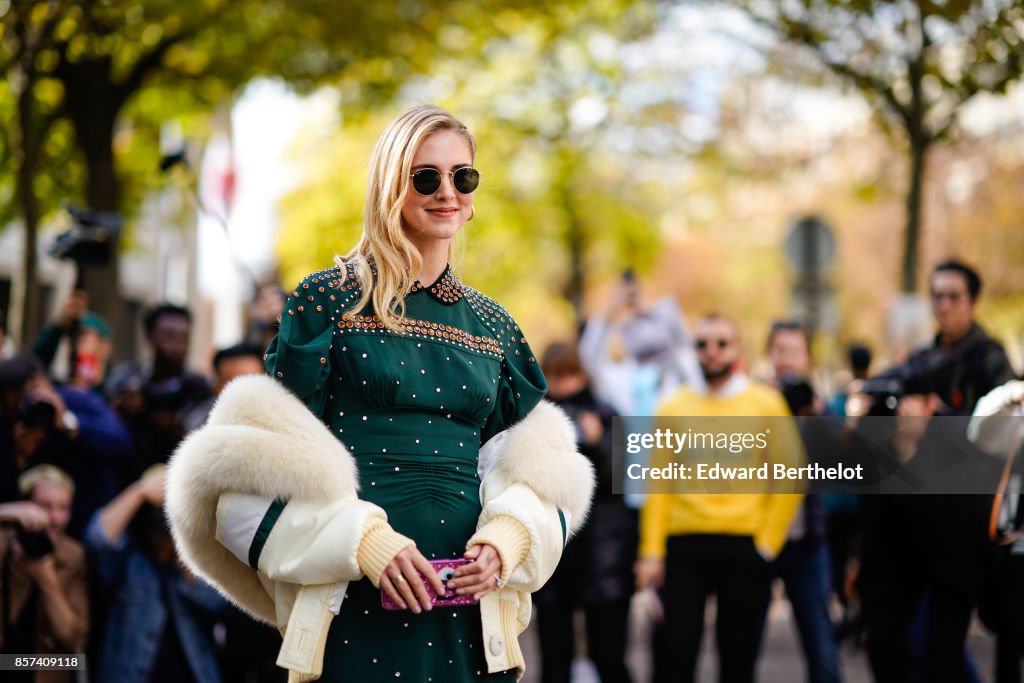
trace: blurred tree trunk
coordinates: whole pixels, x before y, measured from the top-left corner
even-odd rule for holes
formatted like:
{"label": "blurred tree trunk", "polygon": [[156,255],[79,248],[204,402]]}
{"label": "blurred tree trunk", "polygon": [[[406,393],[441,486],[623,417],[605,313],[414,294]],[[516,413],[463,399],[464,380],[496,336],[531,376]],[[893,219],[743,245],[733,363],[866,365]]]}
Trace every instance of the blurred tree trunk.
{"label": "blurred tree trunk", "polygon": [[[58,72],[65,88],[65,102],[67,114],[73,125],[78,146],[84,157],[86,172],[85,198],[88,206],[98,211],[115,212],[120,210],[120,183],[117,172],[113,147],[113,136],[117,117],[128,95],[124,88],[111,83],[110,75],[111,69],[110,58],[105,56],[100,58],[75,62],[63,62]],[[89,295],[90,309],[104,317],[113,329],[117,329],[120,321],[119,262],[119,248],[113,248],[109,262],[102,266],[88,266],[83,271],[81,279]]]}
{"label": "blurred tree trunk", "polygon": [[17,103],[17,113],[18,129],[15,136],[16,191],[23,225],[23,250],[20,275],[21,283],[19,300],[15,303],[17,310],[14,317],[17,322],[16,341],[20,350],[28,349],[41,327],[42,319],[37,271],[38,267],[37,243],[40,214],[34,191],[34,182],[39,160],[38,150],[33,143],[36,133],[33,124],[33,98],[32,91],[34,80],[31,69],[27,70],[22,67],[18,86]]}
{"label": "blurred tree trunk", "polygon": [[52,118],[37,116],[34,90],[39,74],[36,64],[39,54],[48,44],[57,21],[60,4],[52,0],[46,4],[44,10],[33,17],[27,12],[18,12],[16,6],[9,8],[11,32],[6,41],[9,59],[5,66],[16,100],[16,129],[12,137],[14,142],[15,192],[22,219],[24,240],[20,277],[21,283],[13,317],[16,323],[15,339],[20,349],[26,350],[31,344],[43,325],[38,282],[38,256],[37,249],[38,231],[41,214],[35,191],[35,179],[40,163],[43,142],[52,122]]}

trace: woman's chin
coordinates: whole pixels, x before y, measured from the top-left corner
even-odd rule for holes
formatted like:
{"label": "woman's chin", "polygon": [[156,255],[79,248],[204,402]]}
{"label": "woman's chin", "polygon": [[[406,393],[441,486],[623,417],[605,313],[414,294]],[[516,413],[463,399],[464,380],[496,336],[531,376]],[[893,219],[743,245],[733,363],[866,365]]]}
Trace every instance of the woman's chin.
{"label": "woman's chin", "polygon": [[420,230],[411,227],[407,227],[406,232],[407,236],[414,241],[435,240],[452,240],[461,228],[463,224],[452,221],[449,225],[436,223],[424,227]]}

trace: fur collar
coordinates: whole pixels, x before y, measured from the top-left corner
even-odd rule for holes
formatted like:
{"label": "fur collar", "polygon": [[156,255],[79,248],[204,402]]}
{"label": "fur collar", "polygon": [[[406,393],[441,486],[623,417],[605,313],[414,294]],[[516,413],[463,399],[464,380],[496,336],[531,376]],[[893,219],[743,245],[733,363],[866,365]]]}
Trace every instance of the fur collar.
{"label": "fur collar", "polygon": [[[575,425],[563,410],[549,401],[541,401],[525,418],[491,440],[497,440],[493,463],[482,463],[485,493],[488,486],[487,477],[495,476],[502,486],[517,483],[525,484],[541,498],[568,512],[571,520],[569,532],[574,533],[582,527],[589,511],[595,483],[594,468],[587,458],[577,452]],[[489,441],[484,450],[491,451]],[[481,458],[487,457],[482,451]]]}

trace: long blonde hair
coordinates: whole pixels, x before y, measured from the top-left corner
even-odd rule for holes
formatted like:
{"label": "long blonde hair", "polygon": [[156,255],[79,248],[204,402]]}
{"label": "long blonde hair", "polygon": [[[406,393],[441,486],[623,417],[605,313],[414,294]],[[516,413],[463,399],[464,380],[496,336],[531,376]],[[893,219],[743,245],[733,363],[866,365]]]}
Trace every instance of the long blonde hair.
{"label": "long blonde hair", "polygon": [[[467,139],[473,159],[476,151],[475,140],[465,125],[445,110],[433,105],[420,105],[408,109],[391,122],[380,135],[373,152],[368,177],[362,237],[345,258],[336,260],[353,264],[362,292],[354,310],[361,310],[372,298],[373,308],[387,328],[394,329],[400,325],[405,316],[405,297],[422,266],[422,256],[405,234],[401,213],[407,197],[413,158],[424,140],[435,132],[451,130]],[[454,255],[455,243],[453,239],[449,246],[449,261]]]}

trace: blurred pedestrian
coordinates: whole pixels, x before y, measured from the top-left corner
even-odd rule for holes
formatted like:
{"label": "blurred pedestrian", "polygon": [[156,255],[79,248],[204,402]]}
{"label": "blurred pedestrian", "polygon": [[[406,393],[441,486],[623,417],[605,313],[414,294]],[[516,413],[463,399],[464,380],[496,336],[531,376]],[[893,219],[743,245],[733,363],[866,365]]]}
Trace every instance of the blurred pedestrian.
{"label": "blurred pedestrian", "polygon": [[211,396],[187,412],[182,419],[185,433],[191,432],[204,424],[217,398],[228,383],[237,377],[250,374],[264,374],[265,370],[263,363],[264,349],[246,343],[242,343],[221,349],[215,353],[212,362],[214,374],[214,382]]}
{"label": "blurred pedestrian", "polygon": [[[64,435],[60,433],[64,426],[63,403],[59,396],[49,390],[39,362],[30,356],[22,355],[0,362],[0,476],[0,502],[17,500],[20,496],[16,484],[18,477],[29,468],[44,461],[44,446],[49,446],[48,453],[67,451],[63,447]],[[60,445],[55,447],[53,441],[58,441]]]}
{"label": "blurred pedestrian", "polygon": [[622,683],[632,680],[625,665],[625,649],[628,639],[629,607],[634,585],[632,566],[636,556],[638,537],[638,520],[636,511],[626,506],[621,496],[613,493],[613,481],[623,476],[613,465],[613,409],[594,397],[574,344],[555,342],[548,347],[542,358],[541,367],[548,382],[548,396],[570,416],[575,424],[580,452],[590,459],[598,476],[598,485],[586,525],[568,543],[560,563],[553,576],[536,595],[541,653],[542,683],[569,683],[575,649],[574,616],[577,609],[584,610],[587,654],[594,663],[602,683]]}
{"label": "blurred pedestrian", "polygon": [[[665,618],[663,643],[655,651],[655,680],[660,681],[695,681],[707,599],[713,594],[717,597],[716,633],[720,678],[723,683],[748,683],[753,680],[761,634],[770,597],[771,561],[778,556],[803,496],[792,494],[752,493],[680,493],[648,495],[641,517],[641,539],[636,571],[638,589],[659,587]],[[657,417],[700,416],[789,417],[789,411],[781,395],[770,387],[751,381],[742,369],[742,344],[736,324],[722,315],[708,315],[698,322],[695,333],[697,356],[705,382],[683,388],[659,406]],[[769,427],[774,433],[767,453],[745,454],[754,461],[788,462],[801,449],[795,426],[773,421]],[[652,466],[662,466],[678,458],[669,450],[653,452]]]}
{"label": "blurred pedestrian", "polygon": [[981,277],[974,269],[959,261],[949,260],[934,267],[931,279],[931,293],[932,307],[938,329],[932,345],[913,354],[906,364],[911,367],[919,368],[930,376],[935,383],[936,393],[943,403],[939,410],[941,414],[970,415],[979,399],[996,387],[1014,378],[1015,374],[1002,346],[975,321],[976,308],[982,287]]}
{"label": "blurred pedestrian", "polygon": [[94,515],[87,530],[85,540],[88,550],[94,554],[98,581],[105,599],[107,611],[100,649],[97,680],[124,683],[219,683],[220,677],[212,624],[223,615],[226,603],[212,588],[181,567],[163,512],[165,475],[163,465],[155,465]]}
{"label": "blurred pedestrian", "polygon": [[71,291],[63,305],[56,321],[43,329],[31,350],[50,373],[63,340],[67,344],[69,359],[65,385],[82,390],[95,390],[102,393],[102,386],[107,374],[112,347],[110,327],[101,316],[88,310],[88,295],[82,290],[75,289]]}
{"label": "blurred pedestrian", "polygon": [[841,384],[841,388],[835,392],[829,402],[829,409],[832,414],[840,416],[846,416],[846,402],[849,396],[851,388],[857,389],[869,377],[872,360],[872,353],[869,347],[859,344],[852,344],[847,349],[847,359],[849,367],[849,374]]}
{"label": "blurred pedestrian", "polygon": [[[985,530],[990,501],[983,495],[927,495],[927,489],[916,495],[867,495],[862,498],[864,528],[858,589],[862,599],[866,644],[873,673],[879,683],[912,681],[962,683],[973,679],[973,664],[965,654],[966,639],[973,609],[976,605],[990,545]],[[871,458],[896,463],[937,492],[958,484],[941,478],[950,471],[949,454],[980,463],[966,439],[963,421],[933,417],[944,407],[934,378],[919,366],[905,370],[896,411],[896,422],[887,437],[871,439]]]}
{"label": "blurred pedestrian", "polygon": [[[81,545],[67,536],[66,530],[70,517],[75,485],[66,473],[50,465],[40,465],[25,472],[18,480],[18,487],[27,504],[36,506],[47,521],[41,531],[19,523],[15,529],[0,529],[0,640],[0,652],[42,656],[64,655],[83,652],[89,629],[89,609],[85,554]],[[75,680],[75,671],[32,671],[5,673],[5,681],[70,682]]]}
{"label": "blurred pedestrian", "polygon": [[586,322],[579,344],[580,359],[591,380],[595,395],[624,416],[652,415],[657,404],[685,383],[699,380],[700,371],[693,350],[692,338],[677,303],[670,297],[664,297],[654,302],[647,301],[633,271],[626,270],[617,284],[605,311],[589,318]]}
{"label": "blurred pedestrian", "polygon": [[[1003,348],[974,319],[983,283],[980,274],[973,268],[958,260],[948,260],[937,265],[932,271],[930,288],[932,307],[938,330],[932,345],[913,354],[908,361],[909,366],[927,374],[934,383],[936,394],[942,402],[937,409],[938,414],[965,416],[972,414],[979,399],[998,386],[1014,378],[1015,374]],[[1009,591],[1014,571],[1010,565],[1023,559],[1014,559],[1007,548],[987,547],[985,551],[986,561],[982,579],[983,589],[979,599],[979,612],[983,620],[997,635],[996,671],[998,683],[1015,683],[1020,680],[1020,669],[1013,634],[1004,639],[998,635],[1002,632],[1010,634],[1023,630],[1021,615],[1017,615],[1004,597]]]}
{"label": "blurred pedestrian", "polygon": [[[831,560],[827,543],[826,511],[822,495],[812,493],[805,496],[801,510],[789,528],[785,546],[772,564],[773,573],[782,579],[790,603],[806,661],[807,679],[811,683],[837,683],[840,679],[838,651],[835,639],[835,629],[829,613],[831,594]],[[824,403],[815,393],[810,383],[814,368],[808,332],[798,321],[777,321],[772,325],[767,342],[767,352],[774,374],[773,383],[786,399],[790,411],[797,416],[820,416],[826,413]],[[815,433],[815,445],[825,436],[819,428]],[[800,422],[801,430],[813,428],[807,422]]]}
{"label": "blurred pedestrian", "polygon": [[[282,640],[279,632],[266,624],[257,621],[234,605],[228,605],[222,620],[224,627],[224,642],[220,655],[223,677],[227,681],[244,681],[248,683],[265,683],[282,682],[288,678],[286,672],[275,664]],[[261,375],[265,372],[262,349],[244,343],[220,349],[214,356],[212,361],[214,373],[213,395],[187,413],[183,419],[186,433],[202,427],[206,422],[210,412],[225,386],[235,378],[245,375]]]}
{"label": "blurred pedestrian", "polygon": [[[7,467],[16,475],[35,464],[50,463],[66,471],[76,484],[76,493],[68,532],[72,537],[80,538],[86,524],[94,511],[107,502],[117,493],[117,474],[131,455],[132,442],[129,432],[101,395],[91,390],[67,385],[56,386],[46,377],[38,360],[28,356],[22,356],[0,363],[0,384],[8,384],[4,377],[12,378],[11,390],[20,385],[19,417],[11,423],[0,417],[0,468]],[[11,495],[10,487],[0,484],[0,500]],[[12,458],[8,449],[13,445],[17,447]],[[8,436],[8,424],[14,424],[14,431]]]}
{"label": "blurred pedestrian", "polygon": [[287,300],[287,293],[281,288],[278,277],[274,277],[258,288],[255,298],[250,307],[250,321],[244,337],[244,343],[259,348],[261,352],[266,349],[277,332],[278,324]]}
{"label": "blurred pedestrian", "polygon": [[145,315],[143,323],[152,358],[151,365],[143,366],[135,362],[126,362],[113,370],[109,379],[111,403],[130,430],[134,444],[133,461],[121,481],[134,481],[142,471],[154,464],[165,463],[185,434],[184,415],[211,396],[207,378],[188,370],[185,364],[188,353],[192,314],[185,308],[165,303],[153,308]]}
{"label": "blurred pedestrian", "polygon": [[[580,337],[579,352],[582,364],[590,378],[595,395],[621,414],[626,431],[637,433],[650,431],[655,410],[659,403],[686,383],[702,382],[689,329],[676,301],[668,295],[653,302],[647,300],[632,269],[624,271],[609,299],[606,310],[587,319]],[[650,456],[645,448],[627,455],[627,464],[646,465]],[[624,497],[628,505],[639,509],[645,495],[629,491]]]}

